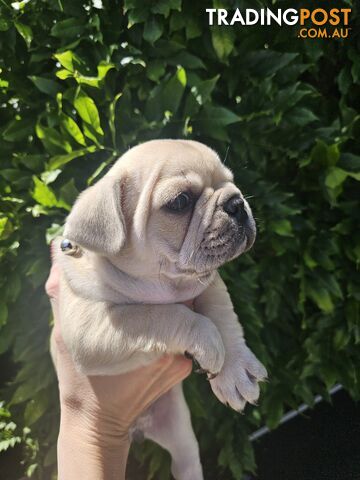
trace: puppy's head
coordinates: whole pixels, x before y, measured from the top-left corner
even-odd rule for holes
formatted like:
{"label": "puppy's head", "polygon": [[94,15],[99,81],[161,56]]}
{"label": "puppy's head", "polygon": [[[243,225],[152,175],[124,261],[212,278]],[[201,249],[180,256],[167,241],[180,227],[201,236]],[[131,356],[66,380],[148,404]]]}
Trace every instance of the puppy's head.
{"label": "puppy's head", "polygon": [[160,270],[165,273],[167,269],[182,274],[206,275],[227,261],[241,254],[252,246],[256,233],[255,223],[249,206],[238,188],[234,185],[232,173],[222,163],[214,151],[199,142],[179,140],[158,140],[145,143],[133,148],[123,155],[101,180],[81,194],[66,221],[65,236],[88,249],[115,259],[123,259],[129,269],[138,274],[147,273],[156,267],[155,275]]}

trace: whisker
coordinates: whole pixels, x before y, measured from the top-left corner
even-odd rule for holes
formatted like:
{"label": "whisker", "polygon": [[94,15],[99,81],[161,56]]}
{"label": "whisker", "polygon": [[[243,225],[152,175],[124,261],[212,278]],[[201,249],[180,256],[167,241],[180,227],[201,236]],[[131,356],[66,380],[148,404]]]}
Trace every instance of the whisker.
{"label": "whisker", "polygon": [[224,166],[225,165],[227,160],[228,155],[230,147],[229,145],[228,145],[225,155],[225,157],[223,161]]}

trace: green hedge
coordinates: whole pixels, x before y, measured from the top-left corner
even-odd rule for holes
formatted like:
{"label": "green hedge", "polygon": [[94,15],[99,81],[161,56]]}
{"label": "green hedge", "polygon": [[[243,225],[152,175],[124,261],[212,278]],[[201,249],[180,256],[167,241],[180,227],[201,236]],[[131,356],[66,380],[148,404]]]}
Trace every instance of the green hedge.
{"label": "green hedge", "polygon": [[[359,375],[360,363],[359,278],[355,276],[359,260],[357,183],[360,178],[360,96],[359,19],[353,20],[351,38],[344,40],[299,40],[293,27],[208,27],[204,2],[185,0],[125,1],[103,0],[103,9],[94,7],[89,0],[35,0],[19,2],[0,1],[0,105],[1,203],[0,226],[1,296],[0,319],[0,352],[17,368],[9,384],[3,386],[0,413],[0,451],[17,444],[24,445],[24,470],[38,479],[50,478],[54,469],[58,415],[56,383],[48,353],[50,310],[43,288],[49,266],[48,243],[58,232],[78,193],[101,176],[118,156],[131,146],[148,139],[165,137],[198,139],[214,147],[234,171],[238,184],[251,199],[259,227],[258,240],[251,253],[228,265],[223,271],[250,345],[269,370],[270,382],[264,386],[259,408],[248,407],[243,417],[221,405],[210,392],[209,385],[201,378],[191,378],[186,385],[207,479],[239,479],[256,468],[253,451],[247,435],[264,423],[274,429],[286,409],[296,407],[301,401],[311,405],[315,394],[327,395],[328,388],[340,381],[354,398],[360,398]],[[144,479],[169,479],[167,455],[151,444],[134,449],[134,456],[143,463]],[[267,3],[274,7],[303,7],[287,0]],[[214,7],[236,3],[213,0]],[[238,2],[241,7],[254,7],[254,2]],[[349,6],[350,1],[340,2],[338,6]],[[258,7],[268,4],[257,0]]]}

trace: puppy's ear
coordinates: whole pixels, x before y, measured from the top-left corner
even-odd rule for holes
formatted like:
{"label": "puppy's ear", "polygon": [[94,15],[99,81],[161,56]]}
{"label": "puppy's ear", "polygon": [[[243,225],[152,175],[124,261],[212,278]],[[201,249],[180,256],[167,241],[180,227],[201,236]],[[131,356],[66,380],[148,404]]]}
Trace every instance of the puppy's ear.
{"label": "puppy's ear", "polygon": [[125,222],[121,207],[121,180],[110,177],[105,177],[92,186],[81,193],[74,205],[66,221],[64,235],[67,238],[92,251],[110,255],[115,255],[120,251],[125,242],[126,234]]}

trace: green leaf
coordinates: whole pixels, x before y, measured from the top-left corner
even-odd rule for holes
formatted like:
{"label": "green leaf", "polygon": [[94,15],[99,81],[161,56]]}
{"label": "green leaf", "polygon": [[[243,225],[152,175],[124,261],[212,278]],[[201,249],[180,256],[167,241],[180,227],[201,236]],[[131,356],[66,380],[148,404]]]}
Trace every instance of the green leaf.
{"label": "green leaf", "polygon": [[28,383],[24,383],[18,387],[14,394],[12,398],[12,403],[14,404],[21,403],[27,400],[33,396],[34,392],[34,388],[32,383],[30,382],[26,382]]}
{"label": "green leaf", "polygon": [[283,219],[282,220],[278,220],[270,222],[269,229],[270,227],[270,231],[274,231],[276,233],[281,236],[290,237],[294,236],[293,235],[292,226],[289,220]]}
{"label": "green leaf", "polygon": [[61,116],[61,125],[64,129],[75,141],[81,145],[86,146],[86,142],[83,134],[81,130],[74,120],[70,117],[62,113]]}
{"label": "green leaf", "polygon": [[346,170],[351,172],[355,171],[359,172],[360,170],[360,155],[357,155],[349,153],[342,153],[341,155],[340,164],[342,168]]}
{"label": "green leaf", "polygon": [[290,121],[296,125],[300,127],[302,127],[317,120],[319,120],[317,116],[310,110],[308,108],[302,107],[295,107],[287,112],[286,117],[287,120]]}
{"label": "green leaf", "polygon": [[63,235],[64,225],[61,225],[54,223],[46,230],[46,241],[47,245],[50,245],[53,240],[57,237]]}
{"label": "green leaf", "polygon": [[[241,121],[240,117],[230,110],[224,107],[214,106],[207,102],[199,113],[193,120],[195,127],[211,138],[213,138],[225,142],[229,142],[229,136],[226,130],[227,126]],[[186,107],[189,108],[189,102]]]}
{"label": "green leaf", "polygon": [[352,84],[352,78],[349,66],[347,64],[340,72],[338,76],[337,80],[339,87],[340,90],[343,95],[346,95],[349,90],[349,89]]}
{"label": "green leaf", "polygon": [[186,36],[187,40],[193,39],[198,37],[202,35],[203,30],[200,22],[199,22],[197,17],[190,17],[186,23]]}
{"label": "green leaf", "polygon": [[60,201],[62,201],[67,205],[72,205],[75,201],[79,194],[79,192],[76,187],[75,184],[74,180],[72,177],[66,184],[62,186],[59,193],[59,197]]}
{"label": "green leaf", "polygon": [[74,63],[79,63],[78,59],[72,51],[67,50],[67,51],[60,53],[55,54],[54,56],[65,69],[71,72],[74,72],[75,68],[74,67]]}
{"label": "green leaf", "polygon": [[344,329],[339,329],[335,331],[333,339],[334,347],[336,351],[343,350],[349,343],[351,339],[350,333]]}
{"label": "green leaf", "polygon": [[81,36],[85,28],[82,22],[77,18],[70,18],[57,22],[51,29],[50,34],[55,37],[59,38],[70,39],[78,37],[76,36]]}
{"label": "green leaf", "polygon": [[235,34],[234,29],[215,26],[211,30],[212,44],[216,53],[218,57],[221,61],[226,61],[232,51],[233,51],[234,47]]}
{"label": "green leaf", "polygon": [[284,413],[283,397],[282,397],[280,392],[274,389],[273,391],[269,393],[268,397],[265,399],[264,406],[266,409],[266,423],[268,428],[272,429],[277,427]]}
{"label": "green leaf", "polygon": [[86,137],[94,142],[93,143],[97,146],[99,150],[103,148],[99,140],[99,135],[91,125],[84,123],[83,126],[83,130],[85,137]]}
{"label": "green leaf", "polygon": [[105,78],[107,74],[111,69],[115,68],[115,65],[112,63],[110,63],[103,61],[99,63],[98,67],[97,65],[97,70],[98,74],[97,77],[99,81],[101,81]]}
{"label": "green leaf", "polygon": [[352,55],[353,64],[351,68],[351,72],[353,79],[354,83],[360,83],[360,62],[359,58],[357,54],[353,54],[355,55]]}
{"label": "green leaf", "polygon": [[76,150],[75,150],[68,154],[64,155],[57,155],[51,158],[48,163],[47,168],[50,170],[54,170],[59,168],[70,162],[75,159],[85,155],[86,154],[95,152],[98,148],[94,145],[82,149]]}
{"label": "green leaf", "polygon": [[340,154],[339,145],[335,143],[329,146],[328,145],[327,151],[328,163],[331,165],[335,165],[338,163],[340,156]]}
{"label": "green leaf", "polygon": [[2,440],[0,440],[0,452],[8,450],[8,448],[12,448],[17,444],[21,443],[21,438],[18,436],[12,436],[12,437]]}
{"label": "green leaf", "polygon": [[40,91],[51,96],[56,96],[57,93],[60,89],[60,85],[56,82],[52,80],[46,78],[35,76],[29,76],[28,78],[31,80]]}
{"label": "green leaf", "polygon": [[313,406],[314,404],[314,395],[307,384],[303,383],[304,384],[300,384],[296,385],[294,389],[294,393],[302,399],[306,405]]}
{"label": "green leaf", "polygon": [[347,175],[352,178],[358,181],[360,181],[360,171],[359,173],[353,172],[347,172]]}
{"label": "green leaf", "polygon": [[218,106],[208,105],[203,109],[204,117],[212,120],[217,124],[223,126],[227,126],[238,122],[242,119],[229,109]]}
{"label": "green leaf", "polygon": [[163,15],[167,18],[171,9],[180,11],[181,9],[181,0],[157,0],[151,7],[151,11],[154,13]]}
{"label": "green leaf", "polygon": [[172,113],[176,113],[178,108],[186,86],[187,80],[185,69],[180,67],[178,68],[176,73],[168,82],[165,86],[162,95],[163,108],[172,112]]}
{"label": "green leaf", "polygon": [[191,91],[200,105],[202,105],[211,100],[211,95],[219,79],[220,75],[216,75],[216,76],[210,79],[198,83],[192,87]]}
{"label": "green leaf", "polygon": [[96,133],[102,136],[105,135],[101,127],[99,113],[94,101],[94,100],[87,95],[80,89],[74,100],[74,106],[83,121],[92,126]]}
{"label": "green leaf", "polygon": [[310,162],[313,163],[318,164],[322,166],[331,166],[335,165],[338,161],[340,157],[339,146],[335,144],[329,146],[325,142],[321,140],[317,140],[316,144],[313,148],[311,152],[310,158]]}
{"label": "green leaf", "polygon": [[2,137],[7,141],[18,141],[22,140],[32,134],[34,130],[34,119],[28,118],[16,118],[10,122],[3,132]]}
{"label": "green leaf", "polygon": [[157,60],[155,60],[148,63],[146,73],[149,79],[154,80],[156,83],[165,72],[165,65],[163,61]]}
{"label": "green leaf", "polygon": [[46,127],[38,123],[36,126],[36,133],[38,137],[42,142],[47,150],[52,154],[66,151],[68,153],[72,151],[72,148],[69,142],[65,140],[59,132],[55,129],[50,127]]}
{"label": "green leaf", "polygon": [[49,407],[50,401],[46,391],[43,390],[38,393],[27,403],[24,414],[24,420],[26,425],[31,426],[41,418]]}
{"label": "green leaf", "polygon": [[163,25],[161,21],[156,17],[152,16],[145,24],[143,36],[146,41],[152,44],[161,37],[163,30]]}
{"label": "green leaf", "polygon": [[331,297],[329,293],[325,288],[321,287],[311,287],[309,286],[307,290],[308,295],[315,303],[319,308],[321,310],[325,312],[326,313],[330,313],[333,311],[334,307]]}
{"label": "green leaf", "polygon": [[116,148],[116,106],[118,101],[121,97],[122,96],[122,92],[121,92],[116,95],[112,101],[109,106],[109,126],[112,138],[112,142],[114,147]]}
{"label": "green leaf", "polygon": [[86,76],[82,75],[77,72],[75,73],[74,77],[78,84],[88,85],[93,87],[96,88],[100,88],[102,85],[105,77],[107,73],[110,69],[114,68],[114,64],[109,64],[105,62],[103,62],[99,64],[97,68],[98,72],[98,76],[94,77]]}
{"label": "green leaf", "polygon": [[45,183],[47,185],[54,182],[61,172],[61,170],[60,169],[56,169],[58,170],[46,171],[41,174],[41,181]]}
{"label": "green leaf", "polygon": [[31,27],[28,26],[16,21],[14,24],[18,32],[26,42],[28,48],[30,47],[33,37],[33,33]]}
{"label": "green leaf", "polygon": [[325,177],[325,184],[328,188],[333,189],[334,189],[339,186],[344,182],[348,175],[348,172],[345,171],[340,168],[336,167],[330,167],[327,171]]}
{"label": "green leaf", "polygon": [[63,202],[58,201],[53,190],[38,178],[35,176],[33,176],[34,188],[32,192],[32,198],[36,201],[41,205],[45,207],[51,207],[67,208],[68,205]]}
{"label": "green leaf", "polygon": [[269,50],[271,49],[265,49],[263,50],[259,50],[251,51],[245,55],[240,64],[240,68],[245,70],[248,75],[256,77],[265,78],[275,74],[281,70],[298,57],[299,53],[285,53]]}
{"label": "green leaf", "polygon": [[186,86],[187,80],[186,72],[182,67],[178,67],[177,72],[163,85],[157,86],[151,93],[146,105],[145,113],[148,118],[153,119],[155,118],[159,120],[162,119],[166,112],[171,112],[171,114],[175,114],[178,109]]}
{"label": "green leaf", "polygon": [[309,252],[305,252],[303,255],[303,258],[305,263],[308,268],[312,270],[313,269],[317,266],[318,266],[318,264],[311,256]]}
{"label": "green leaf", "polygon": [[61,80],[66,80],[68,78],[72,78],[74,76],[73,73],[65,69],[60,69],[54,74]]}
{"label": "green leaf", "polygon": [[130,10],[128,14],[128,23],[127,28],[129,29],[134,25],[140,23],[142,23],[146,21],[149,15],[149,11],[147,9],[143,8],[135,8],[131,10]]}
{"label": "green leaf", "polygon": [[206,68],[204,62],[197,56],[193,55],[188,52],[183,51],[174,56],[170,59],[169,58],[168,63],[171,65],[180,65],[186,69],[204,69]]}
{"label": "green leaf", "polygon": [[9,236],[13,231],[14,229],[12,224],[9,218],[5,216],[6,217],[0,217],[0,239],[3,240],[4,240],[9,237]]}

